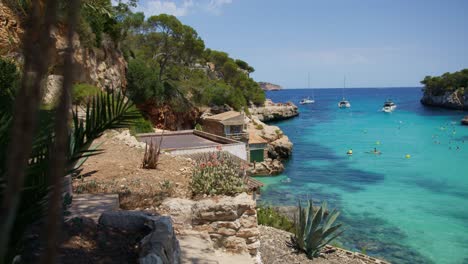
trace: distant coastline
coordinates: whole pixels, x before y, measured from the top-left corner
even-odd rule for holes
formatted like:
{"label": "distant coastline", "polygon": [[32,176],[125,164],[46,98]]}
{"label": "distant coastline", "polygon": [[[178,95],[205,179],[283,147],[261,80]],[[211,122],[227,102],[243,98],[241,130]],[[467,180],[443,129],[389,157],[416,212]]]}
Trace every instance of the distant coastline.
{"label": "distant coastline", "polygon": [[275,91],[282,90],[283,88],[282,86],[275,84],[267,82],[258,82],[262,90],[267,91]]}

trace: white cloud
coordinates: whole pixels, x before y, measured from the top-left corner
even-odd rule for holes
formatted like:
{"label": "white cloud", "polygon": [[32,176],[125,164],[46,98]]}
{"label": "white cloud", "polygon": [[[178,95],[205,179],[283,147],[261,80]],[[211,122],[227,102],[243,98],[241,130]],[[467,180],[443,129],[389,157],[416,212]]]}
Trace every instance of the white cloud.
{"label": "white cloud", "polygon": [[206,5],[206,10],[217,15],[219,15],[222,13],[222,9],[224,6],[232,3],[232,0],[209,0],[209,1]]}
{"label": "white cloud", "polygon": [[149,0],[145,1],[140,1],[135,11],[144,12],[147,17],[164,13],[167,14],[177,16],[179,17],[188,15],[191,10],[194,6],[194,2],[191,0],[184,0],[183,2],[179,3],[172,1]]}
{"label": "white cloud", "polygon": [[232,3],[232,0],[140,0],[137,7],[134,11],[146,13],[145,14],[146,17],[163,13],[173,15],[179,17],[186,16],[192,13],[199,11],[216,15],[221,15],[224,7]]}

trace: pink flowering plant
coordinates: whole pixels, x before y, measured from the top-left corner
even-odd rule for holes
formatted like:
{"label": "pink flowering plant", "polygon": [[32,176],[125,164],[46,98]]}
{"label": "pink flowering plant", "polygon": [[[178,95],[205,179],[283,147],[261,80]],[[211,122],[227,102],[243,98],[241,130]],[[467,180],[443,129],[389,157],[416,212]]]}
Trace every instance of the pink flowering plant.
{"label": "pink flowering plant", "polygon": [[245,191],[243,170],[240,163],[232,158],[227,152],[217,151],[216,152],[208,153],[200,157],[196,162],[193,170],[191,187],[194,196],[199,195],[234,195]]}

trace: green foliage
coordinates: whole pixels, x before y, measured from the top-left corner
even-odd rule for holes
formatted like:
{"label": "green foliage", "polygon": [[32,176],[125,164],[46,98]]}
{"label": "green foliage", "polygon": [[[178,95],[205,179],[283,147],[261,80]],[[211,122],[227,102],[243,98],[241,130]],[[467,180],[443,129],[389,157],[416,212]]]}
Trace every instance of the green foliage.
{"label": "green foliage", "polygon": [[255,127],[257,130],[262,130],[264,128],[262,124],[256,124]]}
{"label": "green foliage", "polygon": [[145,103],[148,99],[154,99],[158,98],[160,101],[163,96],[164,92],[164,87],[159,80],[158,75],[154,72],[153,68],[149,65],[142,59],[134,59],[129,61],[128,65],[127,78],[127,87],[129,98],[137,104]]}
{"label": "green foliage", "polygon": [[[20,246],[22,235],[28,226],[44,216],[46,205],[46,199],[51,187],[48,181],[49,177],[50,156],[54,140],[54,111],[48,110],[41,110],[39,118],[39,127],[35,136],[33,147],[26,172],[25,182],[22,191],[20,205],[15,219],[9,247],[9,258],[13,257]],[[71,132],[68,139],[67,171],[63,174],[72,174],[76,172],[82,164],[81,160],[101,152],[90,148],[92,142],[106,130],[114,128],[127,127],[136,116],[131,103],[123,95],[118,95],[102,93],[93,97],[86,106],[86,114],[83,121],[74,111]],[[9,139],[13,113],[6,111],[0,111],[0,204],[5,190],[7,148]],[[13,104],[13,101],[8,103]]]}
{"label": "green foliage", "polygon": [[0,58],[0,111],[5,111],[12,112],[12,103],[18,87],[20,78],[20,75],[17,69],[16,65],[9,61]]}
{"label": "green foliage", "polygon": [[193,195],[234,195],[245,191],[244,180],[241,172],[239,168],[239,164],[235,162],[229,154],[219,151],[218,152],[210,153],[203,158],[197,161],[197,162],[193,169],[191,186]]}
{"label": "green foliage", "polygon": [[101,89],[95,86],[87,84],[76,84],[73,86],[72,95],[72,103],[76,105],[86,105],[86,103],[88,103],[90,99],[99,94],[102,92]]}
{"label": "green foliage", "polygon": [[130,127],[130,131],[131,135],[135,136],[136,134],[145,133],[150,133],[154,132],[153,126],[151,122],[143,117],[141,116],[133,122],[133,123]]}
{"label": "green foliage", "polygon": [[426,76],[421,82],[424,86],[424,92],[428,94],[437,96],[445,94],[447,92],[452,92],[458,89],[468,87],[468,69],[463,69],[463,70],[451,73],[448,72],[443,74],[440,76]]}
{"label": "green foliage", "polygon": [[258,224],[263,225],[269,226],[289,232],[294,233],[295,229],[295,225],[294,225],[293,221],[292,221],[284,215],[280,213],[275,209],[271,207],[267,206],[258,206],[257,209],[257,218]]}
{"label": "green foliage", "polygon": [[340,224],[332,225],[340,214],[335,210],[326,215],[327,207],[326,202],[323,202],[319,209],[316,212],[313,206],[312,200],[309,200],[307,207],[303,207],[299,201],[298,210],[298,218],[295,219],[295,229],[294,236],[291,236],[291,240],[287,245],[298,251],[303,252],[311,259],[319,256],[322,248],[343,233],[343,231],[336,233],[342,225]]}
{"label": "green foliage", "polygon": [[197,123],[195,126],[195,130],[199,131],[203,131],[203,128],[201,124]]}

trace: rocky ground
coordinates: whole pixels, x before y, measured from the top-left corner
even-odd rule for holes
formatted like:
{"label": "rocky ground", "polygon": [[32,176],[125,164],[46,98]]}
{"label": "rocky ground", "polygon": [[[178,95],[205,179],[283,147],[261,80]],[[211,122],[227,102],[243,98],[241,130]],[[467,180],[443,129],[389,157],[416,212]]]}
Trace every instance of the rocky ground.
{"label": "rocky ground", "polygon": [[265,122],[282,120],[294,117],[299,115],[298,108],[297,106],[290,102],[284,103],[275,103],[269,99],[267,99],[264,104],[264,106],[258,107],[254,106],[254,105],[249,108],[249,112],[253,115],[257,116],[260,121]]}
{"label": "rocky ground", "polygon": [[313,260],[308,259],[305,255],[296,253],[286,245],[286,241],[290,240],[291,233],[270,227],[264,226],[259,226],[260,234],[260,251],[262,260],[264,264],[305,264],[309,263],[316,264],[353,264],[388,263],[358,253],[354,253],[336,248],[327,246],[324,250],[322,256]]}
{"label": "rocky ground", "polygon": [[468,110],[468,89],[465,90],[464,95],[459,89],[452,92],[447,92],[442,95],[433,95],[425,92],[421,100],[421,102],[423,105],[439,107],[451,109]]}
{"label": "rocky ground", "polygon": [[191,160],[181,157],[174,157],[168,154],[161,154],[159,165],[157,169],[153,170],[141,168],[142,161],[144,154],[144,144],[135,140],[135,138],[130,136],[128,130],[119,132],[115,131],[107,132],[93,143],[103,150],[103,153],[89,158],[82,166],[82,170],[78,178],[73,181],[73,191],[76,193],[115,193],[119,194],[121,209],[141,210],[158,206],[166,197],[176,197],[187,198],[191,196],[190,186],[191,176]]}
{"label": "rocky ground", "polygon": [[251,164],[250,165],[249,173],[253,175],[272,175],[277,174],[283,171],[284,167],[281,161],[289,158],[292,152],[293,144],[286,135],[285,136],[279,127],[272,125],[268,125],[263,122],[262,123],[257,116],[253,115],[249,118],[247,118],[247,129],[249,134],[254,134],[264,139],[268,142],[267,148],[268,154],[268,159],[261,163]]}

